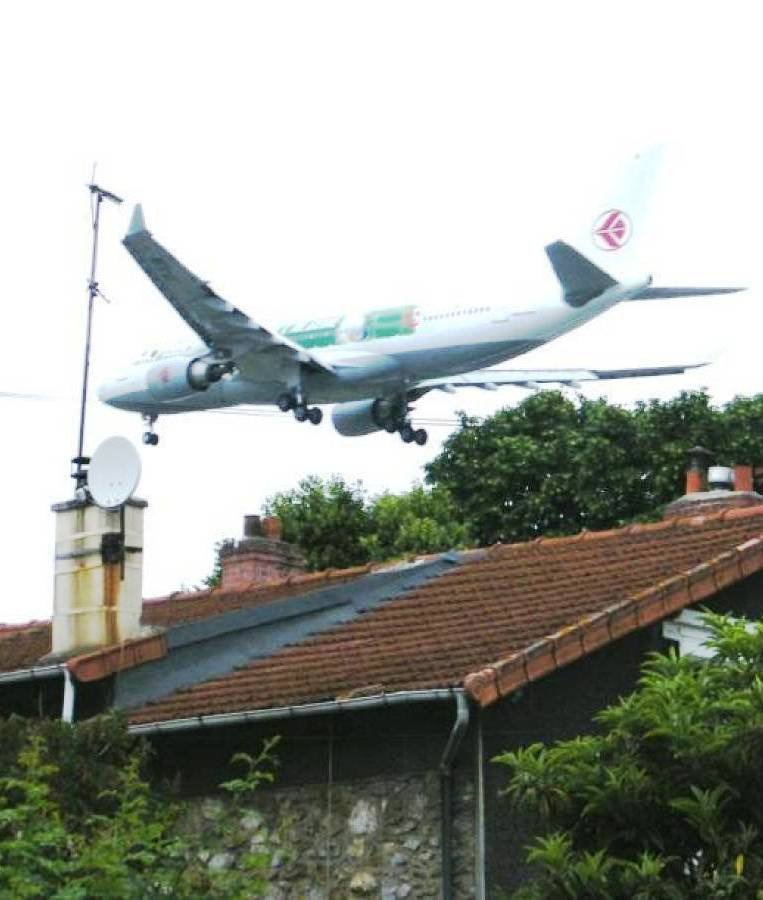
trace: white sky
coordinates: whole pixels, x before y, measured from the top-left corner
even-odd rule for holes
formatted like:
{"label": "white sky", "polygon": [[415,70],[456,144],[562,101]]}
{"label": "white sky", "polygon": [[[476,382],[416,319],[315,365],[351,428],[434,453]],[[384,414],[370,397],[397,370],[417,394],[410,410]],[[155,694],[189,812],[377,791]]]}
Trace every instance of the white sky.
{"label": "white sky", "polygon": [[[398,303],[518,302],[557,290],[542,249],[576,209],[583,227],[599,212],[591,203],[594,186],[634,152],[655,142],[670,141],[670,165],[649,242],[649,263],[657,284],[747,284],[749,292],[729,298],[628,305],[513,365],[576,366],[652,365],[714,357],[714,365],[686,377],[610,385],[600,392],[621,403],[706,384],[718,401],[763,389],[759,350],[763,321],[758,263],[761,231],[760,34],[752,3],[469,3],[425,2],[93,3],[73,2],[8,6],[0,35],[1,120],[0,174],[3,332],[0,391],[38,391],[76,398],[80,385],[90,234],[86,184],[95,159],[99,183],[127,198],[123,207],[104,206],[99,281],[112,303],[96,305],[91,389],[145,349],[184,341],[190,333],[120,245],[133,202],[141,200],[154,235],[225,297],[266,323]],[[355,440],[283,418],[201,415],[160,420],[161,445],[145,450],[140,495],[146,497],[145,594],[151,596],[196,583],[211,569],[214,540],[240,534],[242,516],[310,472],[361,480],[373,492],[408,488],[449,431],[432,427],[426,448],[409,447],[385,433]],[[76,449],[77,401],[38,402],[0,399],[4,514],[0,520],[0,622],[48,617],[53,607],[53,501],[70,498],[69,460]],[[484,414],[525,395],[511,388],[496,395],[473,392],[425,397],[418,414],[450,418],[460,407]],[[93,399],[87,426],[87,450],[114,432],[140,441],[140,418],[105,408]]]}

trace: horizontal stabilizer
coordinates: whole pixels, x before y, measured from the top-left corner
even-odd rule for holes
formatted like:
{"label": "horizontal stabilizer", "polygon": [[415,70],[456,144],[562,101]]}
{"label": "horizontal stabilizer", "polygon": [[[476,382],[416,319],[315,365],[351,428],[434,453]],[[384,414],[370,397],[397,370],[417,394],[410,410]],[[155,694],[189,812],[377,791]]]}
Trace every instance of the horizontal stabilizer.
{"label": "horizontal stabilizer", "polygon": [[556,275],[562,287],[564,300],[568,304],[574,307],[581,307],[617,283],[613,278],[569,245],[562,241],[556,241],[545,248],[547,254]]}
{"label": "horizontal stabilizer", "polygon": [[677,298],[718,295],[739,292],[747,289],[743,287],[646,287],[629,300],[644,300]]}

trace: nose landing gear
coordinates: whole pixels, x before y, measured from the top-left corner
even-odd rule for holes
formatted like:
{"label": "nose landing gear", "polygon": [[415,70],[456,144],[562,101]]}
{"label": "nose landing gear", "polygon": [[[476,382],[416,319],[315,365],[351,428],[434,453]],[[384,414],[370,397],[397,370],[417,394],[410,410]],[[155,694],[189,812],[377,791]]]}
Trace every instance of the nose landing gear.
{"label": "nose landing gear", "polygon": [[159,442],[159,435],[154,430],[154,425],[158,417],[156,414],[144,414],[142,418],[148,429],[144,433],[142,439],[144,444],[150,446],[156,446]]}

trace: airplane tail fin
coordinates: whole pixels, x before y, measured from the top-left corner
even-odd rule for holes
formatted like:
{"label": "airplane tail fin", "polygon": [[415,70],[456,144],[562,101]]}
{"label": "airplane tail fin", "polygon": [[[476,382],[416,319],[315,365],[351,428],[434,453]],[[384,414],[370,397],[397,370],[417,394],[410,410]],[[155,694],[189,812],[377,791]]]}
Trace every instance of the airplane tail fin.
{"label": "airplane tail fin", "polygon": [[651,269],[643,254],[644,236],[647,229],[649,209],[663,158],[663,147],[657,146],[635,156],[626,168],[617,184],[592,208],[587,231],[578,230],[568,242],[559,240],[546,247],[546,252],[563,290],[563,301],[574,307],[581,307],[618,283],[631,286],[644,285],[636,292],[629,291],[622,299],[639,300],[691,297],[731,293],[745,289],[737,287],[651,287]]}
{"label": "airplane tail fin", "polygon": [[649,281],[649,268],[639,256],[645,230],[646,220],[654,185],[662,160],[662,147],[655,147],[636,156],[629,163],[616,184],[600,198],[596,204],[589,207],[587,221],[583,224],[579,219],[570,236],[549,245],[546,251],[563,288],[565,301],[574,306],[581,306],[615,283],[643,283]]}

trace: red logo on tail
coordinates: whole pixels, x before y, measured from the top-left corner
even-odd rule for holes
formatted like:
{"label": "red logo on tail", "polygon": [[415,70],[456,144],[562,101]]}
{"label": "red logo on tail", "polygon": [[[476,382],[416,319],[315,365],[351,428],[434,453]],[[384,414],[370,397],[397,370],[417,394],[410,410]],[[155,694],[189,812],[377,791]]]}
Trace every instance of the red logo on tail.
{"label": "red logo on tail", "polygon": [[610,209],[599,216],[594,223],[592,231],[593,240],[598,248],[607,251],[618,250],[629,241],[632,231],[632,225],[630,219],[623,211],[616,209]]}

